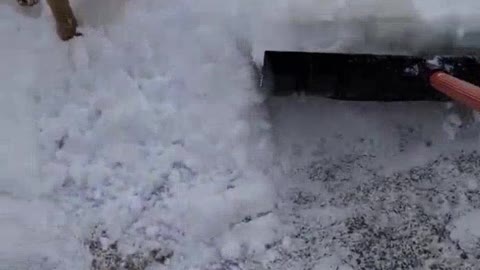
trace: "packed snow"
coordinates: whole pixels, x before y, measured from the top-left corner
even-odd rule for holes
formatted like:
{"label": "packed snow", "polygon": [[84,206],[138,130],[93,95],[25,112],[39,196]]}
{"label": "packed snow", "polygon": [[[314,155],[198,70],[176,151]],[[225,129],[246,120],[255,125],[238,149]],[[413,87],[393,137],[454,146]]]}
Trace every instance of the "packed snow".
{"label": "packed snow", "polygon": [[[0,269],[95,269],[361,269],[419,268],[425,265],[458,268],[476,264],[478,239],[478,169],[478,122],[472,112],[439,104],[347,104],[314,99],[305,101],[268,99],[257,89],[258,70],[265,49],[305,50],[414,51],[435,41],[444,42],[443,29],[461,37],[477,29],[470,18],[480,13],[480,7],[473,1],[457,2],[454,10],[444,3],[426,5],[420,1],[340,0],[225,1],[81,0],[72,1],[84,35],[66,43],[57,40],[52,18],[45,3],[29,9],[19,8],[13,0],[0,1],[0,76],[4,90],[0,104],[2,133],[0,137]],[[437,22],[445,17],[459,24],[442,28]],[[409,18],[409,24],[396,24],[398,18]],[[394,46],[387,41],[393,38],[402,42]],[[416,37],[405,43],[405,33]]]}

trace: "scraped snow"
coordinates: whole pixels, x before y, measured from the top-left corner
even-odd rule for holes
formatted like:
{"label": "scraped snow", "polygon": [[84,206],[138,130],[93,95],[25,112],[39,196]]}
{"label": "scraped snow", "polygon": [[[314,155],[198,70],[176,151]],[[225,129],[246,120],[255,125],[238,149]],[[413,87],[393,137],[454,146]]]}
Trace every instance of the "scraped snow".
{"label": "scraped snow", "polygon": [[[195,1],[185,0],[169,2],[153,0],[123,1],[99,1],[79,0],[72,1],[80,19],[84,36],[66,43],[57,40],[50,11],[43,5],[39,16],[25,16],[26,12],[12,4],[0,3],[0,47],[2,60],[0,74],[3,84],[1,126],[8,131],[1,135],[3,159],[8,156],[9,168],[0,167],[0,269],[88,269],[94,256],[97,261],[104,259],[95,251],[96,240],[105,251],[110,247],[124,257],[133,254],[154,252],[170,254],[169,269],[208,268],[210,264],[253,259],[273,261],[280,256],[268,248],[277,242],[289,247],[294,245],[283,234],[284,228],[277,209],[277,170],[270,123],[264,107],[264,98],[256,89],[254,64],[260,65],[265,49],[337,50],[342,48],[377,49],[361,46],[367,27],[352,20],[385,11],[399,11],[386,17],[418,17],[409,2],[389,1],[387,6],[383,1],[257,1],[219,0]],[[373,36],[380,40],[404,33],[391,28],[376,28]],[[338,213],[314,212],[305,215],[323,215],[322,224],[334,224]],[[336,260],[318,262],[317,268],[341,264]],[[372,131],[371,126],[358,124],[360,132]],[[420,35],[419,45],[431,38]],[[384,138],[393,131],[385,130],[379,137]],[[17,121],[8,114],[12,112],[19,113]],[[420,26],[415,33],[424,33]],[[438,5],[445,11],[450,7]]]}

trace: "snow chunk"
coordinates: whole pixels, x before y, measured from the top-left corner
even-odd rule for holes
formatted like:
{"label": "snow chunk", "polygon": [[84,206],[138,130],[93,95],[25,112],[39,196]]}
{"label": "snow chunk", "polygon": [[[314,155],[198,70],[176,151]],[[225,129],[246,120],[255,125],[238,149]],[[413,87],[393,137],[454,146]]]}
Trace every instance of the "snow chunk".
{"label": "snow chunk", "polygon": [[444,131],[448,136],[449,140],[454,140],[459,129],[462,125],[462,121],[459,115],[454,113],[450,113],[447,117],[443,125],[443,129]]}
{"label": "snow chunk", "polygon": [[243,255],[257,255],[263,253],[266,249],[267,245],[272,243],[278,239],[279,228],[280,224],[279,220],[272,213],[247,223],[241,223],[234,226],[232,230],[224,235],[221,239],[219,244],[221,247],[221,254],[226,259],[236,259]]}
{"label": "snow chunk", "polygon": [[460,246],[464,248],[475,248],[477,243],[480,238],[480,211],[477,210],[470,212],[454,221],[452,225],[452,228],[450,232],[451,238],[459,242]]}

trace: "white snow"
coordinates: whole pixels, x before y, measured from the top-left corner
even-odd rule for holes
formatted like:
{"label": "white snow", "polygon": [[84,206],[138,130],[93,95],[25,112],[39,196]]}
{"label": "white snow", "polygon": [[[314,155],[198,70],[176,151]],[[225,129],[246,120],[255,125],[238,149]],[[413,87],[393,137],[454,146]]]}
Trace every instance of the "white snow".
{"label": "white snow", "polygon": [[[32,87],[32,79],[34,75],[34,71],[29,67],[29,58],[33,56],[32,53],[12,50],[7,53],[18,54],[18,59],[9,65],[0,65],[0,81],[5,82],[4,89],[0,94],[0,125],[3,129],[0,133],[0,190],[20,194],[30,193],[32,191],[29,186],[33,182],[38,178],[38,151],[35,126],[36,127],[33,111],[33,99],[30,94]],[[0,54],[0,59],[9,59],[9,56],[2,51]]]}
{"label": "white snow", "polygon": [[[261,255],[269,244],[282,240],[282,225],[276,214],[276,185],[271,126],[262,103],[264,99],[256,90],[253,62],[260,64],[264,49],[337,49],[354,43],[365,29],[348,20],[385,11],[403,11],[389,16],[416,16],[408,3],[398,6],[399,1],[390,1],[392,6],[378,5],[379,1],[262,1],[214,0],[200,1],[183,0],[169,2],[153,0],[121,1],[99,1],[80,0],[72,2],[82,25],[83,36],[65,44],[56,38],[52,17],[44,4],[37,15],[0,1],[0,77],[3,87],[0,123],[2,127],[1,143],[0,212],[0,268],[88,269],[91,258],[86,243],[97,232],[103,247],[118,241],[119,252],[126,254],[159,248],[174,251],[170,269],[187,269],[226,259]],[[379,39],[391,36],[388,29],[377,29]]]}
{"label": "white snow", "polygon": [[78,237],[77,231],[68,223],[68,219],[65,214],[58,211],[53,203],[38,200],[32,201],[28,201],[17,198],[11,198],[0,196],[0,239],[2,239],[0,247],[0,269],[52,269],[57,265],[58,261],[62,261],[64,269],[87,269],[88,253]]}

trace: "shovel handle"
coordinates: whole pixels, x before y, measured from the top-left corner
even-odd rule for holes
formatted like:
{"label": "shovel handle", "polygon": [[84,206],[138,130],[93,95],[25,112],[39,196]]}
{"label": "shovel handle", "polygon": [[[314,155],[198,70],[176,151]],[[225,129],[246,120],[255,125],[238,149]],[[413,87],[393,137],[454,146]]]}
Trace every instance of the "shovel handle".
{"label": "shovel handle", "polygon": [[475,110],[480,111],[480,87],[459,79],[446,73],[441,71],[438,71],[433,73],[430,77],[430,83],[432,87],[441,92],[445,94],[455,100]]}

